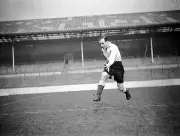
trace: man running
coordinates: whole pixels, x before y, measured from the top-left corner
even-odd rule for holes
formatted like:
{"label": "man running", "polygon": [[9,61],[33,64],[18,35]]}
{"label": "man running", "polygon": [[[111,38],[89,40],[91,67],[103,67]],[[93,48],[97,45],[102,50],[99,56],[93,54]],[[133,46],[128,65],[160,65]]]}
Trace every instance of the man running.
{"label": "man running", "polygon": [[93,101],[96,102],[101,101],[101,95],[107,80],[107,79],[112,77],[113,75],[114,77],[114,79],[117,83],[118,90],[119,90],[124,93],[125,93],[127,101],[128,100],[130,100],[131,96],[128,89],[126,89],[123,83],[124,81],[124,67],[123,67],[121,55],[119,50],[117,46],[106,39],[108,38],[104,36],[99,39],[99,43],[102,49],[103,54],[106,58],[108,62],[105,64],[104,69],[102,73],[101,78],[98,85],[97,92],[94,96]]}

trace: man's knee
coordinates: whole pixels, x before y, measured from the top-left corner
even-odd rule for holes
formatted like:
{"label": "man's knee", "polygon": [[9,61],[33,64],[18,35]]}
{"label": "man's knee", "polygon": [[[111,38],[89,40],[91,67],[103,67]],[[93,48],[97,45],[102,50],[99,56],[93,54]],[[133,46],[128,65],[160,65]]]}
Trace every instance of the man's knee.
{"label": "man's knee", "polygon": [[109,78],[109,74],[106,72],[102,72],[101,78],[99,82],[99,85],[105,86],[105,84],[108,78]]}
{"label": "man's knee", "polygon": [[123,83],[117,83],[118,89],[123,92],[124,91],[124,87]]}

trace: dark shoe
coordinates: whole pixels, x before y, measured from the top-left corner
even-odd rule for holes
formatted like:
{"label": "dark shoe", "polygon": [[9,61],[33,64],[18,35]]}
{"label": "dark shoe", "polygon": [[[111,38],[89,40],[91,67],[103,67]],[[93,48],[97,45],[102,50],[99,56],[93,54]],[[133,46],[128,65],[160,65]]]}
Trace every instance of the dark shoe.
{"label": "dark shoe", "polygon": [[127,101],[128,100],[132,99],[131,98],[131,94],[129,93],[129,89],[127,89],[125,93]]}
{"label": "dark shoe", "polygon": [[94,95],[93,101],[96,102],[101,101],[101,95],[95,94]]}

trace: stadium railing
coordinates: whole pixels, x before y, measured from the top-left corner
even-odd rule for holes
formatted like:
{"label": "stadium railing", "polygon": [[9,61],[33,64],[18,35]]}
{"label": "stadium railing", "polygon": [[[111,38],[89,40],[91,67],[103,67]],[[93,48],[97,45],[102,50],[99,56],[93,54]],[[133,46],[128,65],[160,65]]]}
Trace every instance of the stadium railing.
{"label": "stadium railing", "polygon": [[[148,57],[144,58],[140,58],[130,57],[124,58],[125,68],[128,67],[135,66],[135,70],[130,70],[126,71],[125,76],[126,81],[131,80],[146,80],[159,79],[163,79],[180,78],[180,56],[176,56],[168,55],[166,56],[154,56],[154,63],[151,62],[151,58]],[[61,79],[61,74],[57,74],[54,72],[62,72],[64,68],[66,70],[64,62],[42,62],[44,63],[39,63],[35,65],[20,65],[16,66],[16,71],[17,73],[19,69],[19,73],[23,74],[23,76],[21,75],[13,77],[9,76],[4,77],[0,77],[0,88],[5,88],[24,87],[28,87],[39,86],[37,85],[43,86],[50,82],[58,79],[60,81],[64,79]],[[98,68],[102,68],[103,64],[107,60],[97,60],[93,59],[95,60],[85,60],[85,68],[91,65],[90,69]],[[81,65],[81,61],[75,60],[77,61],[70,62],[69,65],[73,67],[74,65],[76,70],[77,67],[82,67]],[[4,72],[2,70],[0,75],[8,73],[12,69],[9,65],[8,67],[2,66],[1,71],[3,68]],[[136,69],[137,68],[144,65],[145,66],[150,66],[157,65],[161,67],[159,68],[154,68],[150,67],[149,69],[144,69],[140,70]],[[39,74],[43,71],[46,72],[50,72],[54,73],[49,76],[44,76],[43,74]],[[31,72],[33,74],[32,75],[29,75],[25,72]],[[34,71],[38,73],[33,75]],[[93,68],[91,67],[94,66]],[[69,69],[72,70],[74,69]]]}

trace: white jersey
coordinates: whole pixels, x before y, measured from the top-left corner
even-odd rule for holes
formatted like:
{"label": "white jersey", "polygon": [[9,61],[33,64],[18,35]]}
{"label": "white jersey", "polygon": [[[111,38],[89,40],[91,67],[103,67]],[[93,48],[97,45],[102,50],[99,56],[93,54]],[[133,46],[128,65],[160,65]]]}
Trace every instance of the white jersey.
{"label": "white jersey", "polygon": [[103,50],[103,53],[105,57],[106,57],[108,61],[114,63],[116,61],[122,61],[121,55],[119,50],[117,46],[115,44],[111,43],[110,44],[109,43],[110,47],[106,49],[108,50]]}

